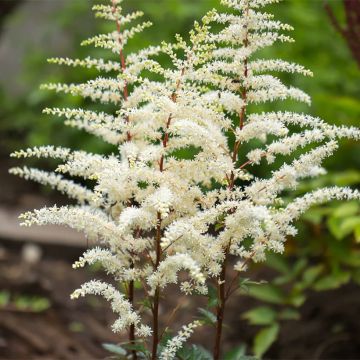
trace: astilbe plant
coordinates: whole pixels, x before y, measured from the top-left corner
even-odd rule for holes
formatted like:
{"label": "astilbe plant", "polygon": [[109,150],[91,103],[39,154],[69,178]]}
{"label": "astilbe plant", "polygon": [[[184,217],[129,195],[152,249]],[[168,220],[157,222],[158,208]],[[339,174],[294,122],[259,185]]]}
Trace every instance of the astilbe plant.
{"label": "astilbe plant", "polygon": [[[94,68],[113,77],[100,77],[82,84],[47,84],[44,88],[87,98],[118,109],[111,113],[65,108],[44,109],[45,113],[64,117],[66,124],[87,131],[114,145],[118,152],[110,157],[50,146],[27,149],[14,153],[14,157],[56,158],[62,161],[54,174],[27,167],[10,169],[11,173],[52,186],[79,202],[77,206],[50,207],[23,214],[23,225],[62,224],[78,230],[98,242],[99,246],[86,251],[75,264],[74,269],[99,262],[116,282],[123,284],[122,291],[110,284],[96,280],[85,283],[72,294],[72,298],[93,294],[100,295],[109,301],[118,318],[111,328],[116,332],[128,331],[130,344],[142,344],[140,348],[132,347],[129,355],[134,359],[143,356],[153,359],[172,359],[201,322],[197,321],[184,326],[180,333],[160,348],[159,304],[170,284],[178,283],[181,291],[188,295],[206,295],[209,284],[215,284],[217,291],[213,359],[221,358],[221,340],[226,301],[237,288],[238,279],[249,263],[265,260],[267,251],[283,252],[286,237],[295,235],[294,221],[311,206],[335,199],[360,199],[360,192],[346,188],[329,188],[319,189],[289,203],[284,203],[283,194],[294,189],[302,179],[323,174],[322,162],[336,151],[339,138],[360,139],[360,130],[353,128],[332,126],[315,117],[291,112],[249,113],[255,104],[291,99],[309,104],[311,98],[299,89],[286,86],[276,76],[265,74],[284,72],[310,76],[311,72],[302,66],[281,60],[261,59],[254,57],[259,51],[276,43],[294,41],[286,34],[292,27],[273,19],[272,15],[260,11],[262,7],[278,0],[222,0],[229,11],[222,14],[213,9],[190,31],[189,42],[177,35],[175,43],[146,48],[126,55],[125,46],[130,39],[150,25],[146,22],[130,27],[131,23],[142,15],[140,11],[123,16],[119,0],[113,0],[110,4],[93,6],[97,16],[115,22],[115,31],[93,37],[82,44],[110,49],[115,54],[113,61],[91,58],[82,59],[54,58],[51,63]],[[283,165],[267,174],[265,178],[255,177],[255,166],[262,162],[273,163],[278,156],[284,160]],[[140,284],[151,311],[152,323],[147,324],[144,318],[144,307],[139,308],[134,284]],[[94,184],[90,189],[68,179],[82,177]],[[163,66],[158,60],[168,55],[172,66]],[[188,274],[187,279],[177,277],[183,269]],[[283,157],[292,154],[288,163]],[[188,157],[181,156],[183,150],[187,151]]]}

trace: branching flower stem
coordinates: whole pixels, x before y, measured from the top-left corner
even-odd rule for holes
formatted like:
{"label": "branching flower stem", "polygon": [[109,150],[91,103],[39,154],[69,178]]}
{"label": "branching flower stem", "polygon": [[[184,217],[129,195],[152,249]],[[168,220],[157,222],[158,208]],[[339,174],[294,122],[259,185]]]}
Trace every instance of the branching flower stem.
{"label": "branching flower stem", "polygon": [[[152,360],[157,360],[157,352],[158,344],[160,339],[159,332],[159,313],[160,293],[160,289],[158,286],[155,291],[152,311],[153,313],[153,332],[152,355]],[[157,220],[158,220],[155,239],[156,253],[156,260],[154,268],[155,272],[157,270],[162,257],[161,240],[162,232],[161,228],[162,220],[161,215],[159,212],[157,215]],[[166,148],[169,140],[169,134],[168,130],[171,124],[172,114],[170,114],[168,118],[162,140],[162,144],[164,149]],[[177,81],[175,90],[171,96],[171,100],[175,103],[177,99],[177,92],[180,88],[181,84],[181,78],[185,73],[185,67],[181,71],[181,76],[179,80]],[[162,173],[164,170],[164,161],[165,157],[162,155],[159,162],[159,168]]]}
{"label": "branching flower stem", "polygon": [[[225,257],[222,266],[222,268],[218,282],[218,303],[216,311],[216,331],[214,348],[213,352],[214,360],[219,360],[221,355],[221,344],[223,324],[226,305],[229,295],[228,291],[226,289],[227,265],[231,243],[229,243],[225,250]],[[247,103],[247,90],[245,84],[241,92],[241,96],[244,104],[241,108],[239,115],[239,129],[242,130],[245,124]],[[232,156],[232,160],[235,166],[238,159],[238,154],[241,143],[238,139],[234,144]],[[244,58],[244,65],[243,82],[245,83],[248,76],[248,59]],[[232,170],[229,180],[229,184],[228,186],[229,190],[233,190],[235,183],[235,174]],[[247,29],[243,45],[246,49],[248,45],[248,29]],[[245,11],[246,18],[249,14],[249,3]],[[240,168],[247,166],[251,162],[245,162]]]}
{"label": "branching flower stem", "polygon": [[[157,349],[159,341],[159,313],[160,293],[160,289],[158,286],[155,291],[153,305],[152,309],[153,319],[153,332],[152,355],[152,360],[157,360]],[[156,232],[155,238],[156,254],[156,258],[155,262],[154,271],[157,270],[160,263],[162,254],[161,245],[161,226],[162,222],[161,215],[158,211],[157,218],[158,222]]]}
{"label": "branching flower stem", "polygon": [[[119,54],[120,58],[122,73],[124,73],[126,69],[126,62],[124,53],[122,49],[121,49]],[[127,81],[125,80],[123,91],[124,100],[127,101],[128,99],[129,93]],[[119,20],[117,18],[116,23],[117,31],[119,35],[121,34],[121,25]],[[117,6],[115,0],[112,0],[113,7],[112,9],[114,15],[116,12]],[[130,131],[127,131],[127,141],[131,141],[132,137]],[[119,37],[118,40],[120,47],[122,46],[122,42],[120,36]],[[126,121],[129,122],[129,118],[127,116]]]}
{"label": "branching flower stem", "polygon": [[[128,299],[134,308],[134,299],[135,293],[134,288],[134,280],[130,280],[128,286]],[[130,344],[135,345],[136,341],[135,332],[135,325],[131,323],[129,330],[129,338]],[[119,54],[120,58],[121,68],[123,74],[126,69],[126,62],[123,50],[121,49]],[[128,89],[128,85],[126,80],[123,91],[123,96],[125,101],[127,101],[129,93]],[[120,21],[116,18],[116,23],[117,31],[120,36],[121,33],[121,26]],[[112,0],[112,11],[114,15],[116,13],[117,7],[115,0]],[[137,360],[137,355],[136,350],[132,350],[132,359]],[[127,141],[131,141],[132,137],[130,131],[127,131]],[[118,41],[120,46],[122,45],[121,39],[119,35]],[[131,260],[130,268],[134,268],[134,264]],[[129,122],[129,118],[127,117],[126,121]]]}

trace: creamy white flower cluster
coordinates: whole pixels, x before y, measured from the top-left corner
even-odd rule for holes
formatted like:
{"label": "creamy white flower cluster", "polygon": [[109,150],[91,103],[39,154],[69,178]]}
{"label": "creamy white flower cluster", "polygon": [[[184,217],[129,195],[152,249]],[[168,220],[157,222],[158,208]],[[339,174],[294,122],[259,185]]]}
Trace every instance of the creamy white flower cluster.
{"label": "creamy white flower cluster", "polygon": [[103,282],[95,280],[86,283],[72,293],[71,298],[74,299],[90,294],[103,296],[106,300],[110,302],[113,312],[120,315],[119,317],[112,326],[113,332],[121,332],[129,326],[134,324],[137,328],[136,331],[143,336],[149,336],[152,330],[148,327],[140,324],[140,319],[138,314],[132,310],[132,306],[123,294],[122,294],[112,286]]}
{"label": "creamy white flower cluster", "polygon": [[200,321],[195,321],[187,325],[184,325],[177,335],[167,342],[165,349],[161,352],[160,359],[163,360],[170,360],[175,358],[176,354],[177,351],[182,348],[183,344],[188,340],[196,328],[200,326],[201,325]]}
{"label": "creamy white flower cluster", "polygon": [[[323,161],[335,152],[340,138],[360,139],[360,129],[334,126],[312,116],[286,111],[250,113],[248,105],[266,102],[278,102],[289,99],[310,104],[310,97],[299,89],[284,84],[275,74],[281,72],[311,76],[311,72],[300,65],[281,60],[257,58],[258,51],[279,42],[293,41],[285,33],[293,28],[276,20],[272,15],[259,11],[262,7],[278,0],[222,0],[230,12],[222,14],[213,9],[195,24],[187,42],[177,35],[175,43],[146,48],[136,53],[125,54],[127,41],[150,24],[131,26],[133,21],[141,16],[140,11],[123,16],[118,0],[113,0],[110,5],[95,5],[96,16],[116,22],[116,31],[94,37],[84,43],[109,49],[118,55],[112,62],[89,57],[82,59],[57,58],[49,60],[56,64],[97,69],[108,74],[82,84],[49,84],[44,88],[90,98],[103,104],[114,103],[118,109],[115,113],[66,108],[45,109],[44,113],[65,118],[65,124],[87,131],[114,145],[114,155],[106,156],[48,146],[14,152],[13,157],[57,158],[60,162],[54,174],[30,168],[13,168],[12,173],[53,187],[78,201],[79,206],[71,206],[46,208],[22,215],[24,225],[62,224],[81,231],[87,236],[100,242],[102,246],[88,250],[74,265],[74,269],[99,262],[108,274],[127,285],[136,281],[142,285],[151,299],[170,284],[177,284],[185,294],[206,293],[208,280],[214,279],[221,284],[221,271],[229,255],[237,259],[235,271],[244,271],[249,261],[264,261],[267,251],[283,252],[286,237],[297,234],[293,222],[311,206],[335,199],[360,199],[359,191],[340,188],[320,189],[284,206],[283,192],[296,189],[301,179],[323,175]],[[112,328],[117,332],[135,325],[137,336],[148,336],[152,331],[142,321],[141,314],[125,296],[109,284],[95,281],[84,284],[72,297],[96,293],[108,299],[119,318]],[[192,323],[170,341],[161,355],[163,359],[172,359],[198,323]],[[262,159],[272,164],[279,156],[283,163],[261,179],[254,165],[261,165]],[[66,178],[70,176],[90,180],[89,188]],[[162,66],[159,54],[168,56],[171,66]],[[149,71],[156,74],[157,81],[147,75]]]}

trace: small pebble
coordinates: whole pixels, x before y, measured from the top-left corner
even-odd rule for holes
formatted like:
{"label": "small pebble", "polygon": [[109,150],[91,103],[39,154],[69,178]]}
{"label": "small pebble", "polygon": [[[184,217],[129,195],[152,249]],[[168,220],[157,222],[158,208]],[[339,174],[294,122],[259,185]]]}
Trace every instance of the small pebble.
{"label": "small pebble", "polygon": [[21,255],[24,262],[32,265],[37,263],[41,260],[42,256],[42,250],[40,246],[33,244],[25,244],[22,248],[22,250]]}

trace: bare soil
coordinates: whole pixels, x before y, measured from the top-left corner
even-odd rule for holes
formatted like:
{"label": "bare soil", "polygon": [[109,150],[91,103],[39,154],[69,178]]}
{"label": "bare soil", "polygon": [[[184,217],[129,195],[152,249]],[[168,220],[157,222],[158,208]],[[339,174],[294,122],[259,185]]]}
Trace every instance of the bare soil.
{"label": "bare soil", "polygon": [[[0,291],[6,290],[14,296],[39,296],[47,298],[50,303],[50,308],[39,312],[28,309],[20,309],[13,305],[0,307],[0,359],[15,359],[19,360],[36,359],[104,359],[110,355],[102,347],[102,343],[116,343],[123,340],[109,330],[114,317],[107,304],[97,298],[91,297],[74,301],[69,299],[69,294],[83,282],[92,278],[101,278],[102,274],[83,270],[73,270],[70,266],[77,250],[61,249],[45,250],[45,257],[36,264],[30,265],[23,260],[20,249],[6,244],[0,250]],[[309,298],[301,310],[302,320],[284,322],[279,340],[270,350],[266,358],[271,359],[360,359],[360,288],[352,284],[337,290],[326,292],[309,294]],[[229,304],[226,321],[229,326],[225,330],[225,348],[230,348],[242,342],[250,343],[257,328],[248,326],[241,318],[241,314],[255,304],[253,300],[247,297],[234,297]],[[183,310],[175,321],[175,327],[187,320],[195,307],[202,306],[200,302],[191,303],[185,299],[181,299]],[[212,343],[211,328],[204,328],[196,333],[193,342],[199,342],[211,349]],[[171,306],[179,300],[178,294],[171,291],[163,301],[162,313],[166,319],[170,313]]]}

